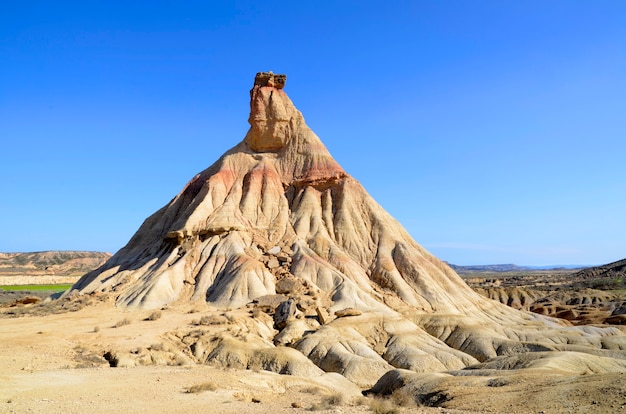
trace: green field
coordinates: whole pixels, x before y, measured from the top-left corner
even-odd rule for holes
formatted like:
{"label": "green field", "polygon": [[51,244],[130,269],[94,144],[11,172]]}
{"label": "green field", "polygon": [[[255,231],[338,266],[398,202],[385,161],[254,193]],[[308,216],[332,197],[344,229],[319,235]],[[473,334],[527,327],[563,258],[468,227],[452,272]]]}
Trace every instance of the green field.
{"label": "green field", "polygon": [[57,292],[64,291],[70,288],[73,284],[44,284],[40,285],[14,285],[0,286],[0,290],[7,291],[52,291]]}

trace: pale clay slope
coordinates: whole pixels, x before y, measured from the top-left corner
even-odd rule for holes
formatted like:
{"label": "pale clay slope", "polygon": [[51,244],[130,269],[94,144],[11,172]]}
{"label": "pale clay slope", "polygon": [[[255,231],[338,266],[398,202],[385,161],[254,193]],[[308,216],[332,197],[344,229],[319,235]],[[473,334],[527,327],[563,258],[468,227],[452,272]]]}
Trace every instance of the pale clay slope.
{"label": "pale clay slope", "polygon": [[259,77],[251,93],[251,127],[244,140],[221,157],[216,163],[192,179],[178,196],[146,220],[128,244],[99,269],[86,275],[73,287],[83,294],[114,294],[118,306],[137,309],[187,306],[191,304],[236,308],[277,292],[278,283],[300,283],[300,289],[288,293],[329,313],[348,307],[365,312],[360,316],[341,318],[323,325],[310,318],[293,321],[278,335],[270,319],[254,318],[255,323],[241,323],[239,332],[223,331],[194,337],[181,332],[173,339],[195,361],[247,368],[260,363],[264,369],[317,376],[325,372],[336,372],[363,388],[371,386],[388,371],[398,367],[420,373],[456,370],[498,357],[530,352],[548,352],[547,360],[561,350],[594,355],[594,366],[602,366],[601,361],[615,361],[616,369],[625,371],[622,362],[626,357],[626,335],[616,328],[574,327],[564,321],[518,311],[474,293],[452,269],[419,246],[399,223],[388,214],[334,160],[281,88]]}

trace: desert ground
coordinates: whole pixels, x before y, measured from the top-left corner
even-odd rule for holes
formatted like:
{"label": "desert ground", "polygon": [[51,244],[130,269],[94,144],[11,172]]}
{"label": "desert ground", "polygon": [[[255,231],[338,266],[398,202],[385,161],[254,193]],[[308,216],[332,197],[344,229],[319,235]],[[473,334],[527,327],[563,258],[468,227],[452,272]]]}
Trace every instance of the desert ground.
{"label": "desert ground", "polygon": [[[261,370],[248,370],[192,364],[168,359],[169,346],[166,333],[174,331],[181,326],[192,326],[200,317],[224,315],[224,310],[209,309],[199,312],[164,310],[158,320],[148,320],[153,312],[125,311],[115,307],[110,303],[103,302],[86,306],[79,310],[47,315],[29,315],[27,309],[23,316],[14,319],[5,313],[0,323],[0,413],[46,412],[51,413],[108,413],[112,412],[143,413],[165,412],[174,413],[200,412],[227,413],[303,412],[313,409],[322,412],[369,412],[371,405],[385,407],[384,403],[360,396],[360,389],[346,389],[344,384],[339,385],[340,391],[329,387],[328,383],[291,375],[281,375]],[[114,349],[140,353],[144,350],[162,350],[164,359],[152,361],[146,366],[114,367],[102,356]],[[456,412],[437,408],[420,408],[418,412]],[[25,305],[35,314],[41,312],[34,307],[42,305]]]}
{"label": "desert ground", "polygon": [[[212,364],[198,364],[187,359],[171,336],[181,328],[214,331],[240,329],[243,319],[251,318],[249,309],[231,309],[178,307],[159,311],[134,311],[120,308],[107,298],[77,297],[60,301],[0,307],[0,413],[46,413],[108,413],[113,412],[146,413],[160,412],[267,413],[325,412],[348,413],[377,412],[458,413],[626,413],[626,372],[594,374],[592,369],[577,376],[555,364],[520,370],[485,371],[469,376],[435,373],[422,376],[421,385],[408,398],[406,392],[363,396],[362,389],[335,378],[314,378],[295,375],[281,375],[258,368],[244,369]],[[144,355],[143,359],[121,359],[115,368],[104,356],[108,354]],[[484,275],[483,285],[494,279],[493,275]],[[472,275],[472,280],[479,281],[482,275]],[[22,297],[33,295],[21,291]]]}

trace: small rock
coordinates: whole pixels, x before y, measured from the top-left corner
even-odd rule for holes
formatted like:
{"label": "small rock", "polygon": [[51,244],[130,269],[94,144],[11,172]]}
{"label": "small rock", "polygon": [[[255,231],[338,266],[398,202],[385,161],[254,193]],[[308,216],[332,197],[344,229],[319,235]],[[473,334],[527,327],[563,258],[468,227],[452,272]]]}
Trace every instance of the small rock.
{"label": "small rock", "polygon": [[277,255],[281,250],[279,246],[275,246],[271,248],[267,251],[268,254]]}
{"label": "small rock", "polygon": [[304,288],[301,280],[294,277],[286,277],[277,281],[275,289],[277,293],[282,294],[296,294],[302,292]]}
{"label": "small rock", "polygon": [[330,320],[330,318],[327,312],[323,309],[319,307],[315,307],[317,308],[315,309],[317,314],[319,323],[322,325],[323,325],[329,322]]}
{"label": "small rock", "polygon": [[27,296],[21,299],[20,299],[15,302],[16,305],[23,305],[36,304],[42,301],[41,300],[40,298],[35,296]]}
{"label": "small rock", "polygon": [[346,309],[339,310],[334,313],[338,317],[357,316],[362,314],[362,311],[352,308],[344,308]]}
{"label": "small rock", "polygon": [[277,255],[277,259],[282,263],[287,263],[292,261],[291,257],[284,253],[281,253]]}
{"label": "small rock", "polygon": [[295,302],[293,299],[289,299],[278,306],[274,315],[274,327],[280,330],[284,328],[291,319],[292,321],[295,317],[296,311],[297,310]]}
{"label": "small rock", "polygon": [[272,257],[268,260],[267,267],[270,269],[274,269],[279,267],[280,265],[280,264],[277,258],[273,257]]}
{"label": "small rock", "polygon": [[254,299],[252,303],[255,307],[262,308],[269,308],[269,313],[274,313],[275,309],[283,302],[289,299],[287,296],[279,294],[272,295],[265,295]]}

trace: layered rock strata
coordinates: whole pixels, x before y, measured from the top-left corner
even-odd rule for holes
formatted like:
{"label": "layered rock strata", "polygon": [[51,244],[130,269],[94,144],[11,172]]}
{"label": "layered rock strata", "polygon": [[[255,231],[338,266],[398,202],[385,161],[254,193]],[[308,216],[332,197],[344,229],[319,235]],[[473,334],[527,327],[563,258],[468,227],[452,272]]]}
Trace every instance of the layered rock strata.
{"label": "layered rock strata", "polygon": [[[263,365],[285,373],[284,358],[303,355],[324,371],[337,372],[362,387],[372,386],[381,376],[395,368],[421,372],[460,370],[497,357],[506,358],[520,353],[569,351],[619,359],[626,359],[626,337],[616,328],[576,327],[565,321],[513,309],[473,292],[451,268],[421,247],[334,159],[284,92],[286,76],[259,72],[250,94],[250,128],[244,139],[208,168],[195,176],[171,202],[146,219],[129,243],[98,269],[86,275],[73,287],[83,294],[112,294],[118,306],[149,309],[194,303],[233,308],[256,307],[259,316],[239,324],[239,338],[226,329],[220,334],[180,332],[175,335],[181,346],[199,362],[239,361],[237,366],[249,367],[251,343],[263,350]],[[280,307],[280,315],[274,319],[267,316]],[[291,345],[282,351],[273,346]]]}

